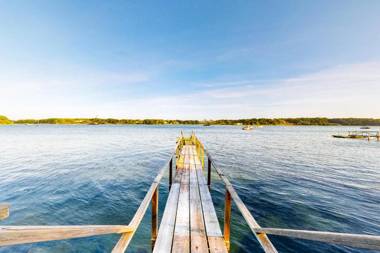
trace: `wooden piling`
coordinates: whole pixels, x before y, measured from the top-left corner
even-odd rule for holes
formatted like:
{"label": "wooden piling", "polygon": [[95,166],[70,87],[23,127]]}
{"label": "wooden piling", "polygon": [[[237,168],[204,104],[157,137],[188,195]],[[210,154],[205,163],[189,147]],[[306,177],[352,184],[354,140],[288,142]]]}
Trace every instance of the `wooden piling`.
{"label": "wooden piling", "polygon": [[211,169],[212,163],[211,165],[211,160],[208,156],[208,173],[207,180],[207,184],[210,189],[211,186]]}
{"label": "wooden piling", "polygon": [[230,232],[231,214],[231,195],[227,188],[226,190],[225,199],[225,204],[224,223],[224,238],[227,249],[230,250]]}
{"label": "wooden piling", "polygon": [[173,157],[172,157],[169,163],[169,190],[171,189],[172,181],[173,165]]}
{"label": "wooden piling", "polygon": [[154,248],[155,242],[157,238],[158,230],[158,200],[159,192],[158,187],[157,187],[153,194],[152,199],[152,212],[151,237],[152,249]]}

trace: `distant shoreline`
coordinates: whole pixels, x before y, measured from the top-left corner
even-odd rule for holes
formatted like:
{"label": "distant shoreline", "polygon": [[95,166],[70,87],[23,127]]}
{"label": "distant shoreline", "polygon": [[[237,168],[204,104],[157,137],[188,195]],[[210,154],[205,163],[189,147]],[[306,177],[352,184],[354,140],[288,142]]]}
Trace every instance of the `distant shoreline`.
{"label": "distant shoreline", "polygon": [[292,126],[372,126],[380,126],[380,119],[370,118],[325,118],[321,117],[305,118],[259,118],[239,119],[233,120],[229,119],[209,120],[179,120],[157,119],[125,119],[103,118],[58,118],[36,119],[30,119],[12,120],[0,115],[0,124],[46,124],[69,125],[203,125],[207,126],[216,125],[269,125]]}

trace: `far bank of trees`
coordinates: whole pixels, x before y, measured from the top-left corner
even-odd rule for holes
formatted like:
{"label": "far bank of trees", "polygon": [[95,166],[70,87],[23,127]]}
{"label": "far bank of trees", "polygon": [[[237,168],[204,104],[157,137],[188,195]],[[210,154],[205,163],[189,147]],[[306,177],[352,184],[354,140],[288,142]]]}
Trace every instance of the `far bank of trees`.
{"label": "far bank of trees", "polygon": [[119,124],[123,125],[128,124],[138,124],[153,125],[176,124],[202,124],[201,121],[193,120],[175,120],[153,119],[128,119],[98,118],[49,118],[45,119],[27,119],[17,120],[13,123],[20,124],[88,124],[92,125],[111,124]]}
{"label": "far bank of trees", "polygon": [[[327,118],[272,118],[274,119],[268,118],[251,118],[253,119],[249,119],[227,120],[214,120],[208,121],[209,124],[220,125],[234,125],[238,124],[247,125],[331,125],[331,124]],[[379,123],[380,125],[380,121],[379,119]]]}
{"label": "far bank of trees", "polygon": [[356,125],[369,126],[380,126],[380,119],[366,118],[332,118],[334,119],[329,119],[329,122],[333,124],[340,125],[344,125],[348,126],[352,125],[352,126]]}
{"label": "far bank of trees", "polygon": [[325,118],[321,117],[309,118],[261,118],[239,119],[199,120],[177,120],[155,119],[125,119],[103,118],[58,118],[36,119],[22,119],[13,121],[4,116],[0,116],[0,124],[79,124],[99,125],[106,124],[118,124],[123,125],[134,124],[157,125],[173,125],[177,124],[192,125],[202,124],[209,125],[304,125],[302,126],[313,125],[325,126],[332,125],[341,125],[352,126],[356,125],[361,126],[380,126],[380,119],[366,118]]}

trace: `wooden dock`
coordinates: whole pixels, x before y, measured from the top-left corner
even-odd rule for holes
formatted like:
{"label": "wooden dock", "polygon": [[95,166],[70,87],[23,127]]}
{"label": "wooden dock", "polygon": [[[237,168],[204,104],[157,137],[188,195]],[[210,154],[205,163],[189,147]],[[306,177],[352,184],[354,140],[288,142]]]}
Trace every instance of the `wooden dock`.
{"label": "wooden dock", "polygon": [[172,184],[159,230],[158,236],[153,251],[154,253],[163,252],[176,252],[180,253],[193,252],[214,252],[227,253],[227,249],[219,224],[206,180],[203,174],[202,164],[197,153],[196,145],[184,145],[181,151],[179,161],[184,161],[178,163],[173,184]]}
{"label": "wooden dock", "polygon": [[368,130],[357,130],[355,131],[349,131],[348,134],[336,134],[332,136],[335,138],[354,139],[365,139],[369,141],[372,139],[377,139],[375,140],[380,141],[380,131]]}
{"label": "wooden dock", "polygon": [[[276,228],[262,228],[255,219],[243,202],[228,179],[216,164],[197,137],[193,134],[187,138],[181,134],[174,153],[155,178],[131,221],[128,225],[87,225],[65,226],[0,226],[0,247],[28,243],[41,242],[110,234],[121,234],[120,238],[111,253],[121,253],[126,251],[148,208],[151,203],[151,229],[152,251],[158,253],[178,252],[227,253],[230,247],[231,204],[234,203],[264,251],[268,253],[278,253],[267,235],[272,235],[302,239],[336,244],[367,249],[380,250],[380,235],[353,234],[319,231]],[[209,189],[211,185],[211,172],[213,168],[225,186],[225,194],[223,232],[220,227]],[[158,215],[159,185],[163,176],[168,171],[170,189],[161,221],[159,226]],[[9,217],[9,204],[0,204],[0,220]]]}

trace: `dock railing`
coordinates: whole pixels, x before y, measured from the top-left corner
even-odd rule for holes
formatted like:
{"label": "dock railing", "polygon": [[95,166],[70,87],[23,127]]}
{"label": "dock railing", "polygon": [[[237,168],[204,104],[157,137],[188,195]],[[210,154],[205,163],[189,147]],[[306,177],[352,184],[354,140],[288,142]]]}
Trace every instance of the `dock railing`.
{"label": "dock railing", "polygon": [[259,225],[237,193],[227,177],[217,165],[208,151],[205,151],[208,161],[208,170],[207,174],[208,182],[208,186],[211,187],[211,178],[212,168],[214,168],[219,177],[223,182],[226,188],[225,195],[224,229],[224,239],[228,249],[230,246],[230,236],[231,228],[230,230],[231,216],[231,199],[233,201],[244,218],[250,229],[266,253],[273,253],[278,252],[269,239],[267,235],[273,235],[315,241],[330,243],[359,248],[375,250],[380,250],[380,236],[376,235],[341,233],[323,231],[301,230],[277,228],[264,228]]}
{"label": "dock railing", "polygon": [[175,152],[176,154],[177,161],[176,163],[177,167],[184,167],[185,162],[182,158],[181,153],[182,147],[185,145],[195,145],[197,153],[197,155],[201,163],[203,169],[205,166],[205,150],[204,146],[194,133],[192,133],[190,137],[185,137],[181,132],[181,136],[177,139],[177,147]]}
{"label": "dock railing", "polygon": [[[153,181],[140,205],[128,225],[97,225],[53,226],[0,226],[0,246],[6,246],[30,243],[42,242],[68,239],[110,234],[121,234],[121,236],[114,248],[113,247],[112,253],[124,253],[128,246],[141,222],[150,204],[152,205],[151,222],[151,234],[152,246],[153,248],[158,232],[158,200],[159,194],[158,187],[165,172],[169,169],[169,185],[171,185],[172,177],[173,163],[176,156],[173,152],[170,158],[160,170],[158,174]],[[0,220],[9,216],[9,204],[0,204]]]}

